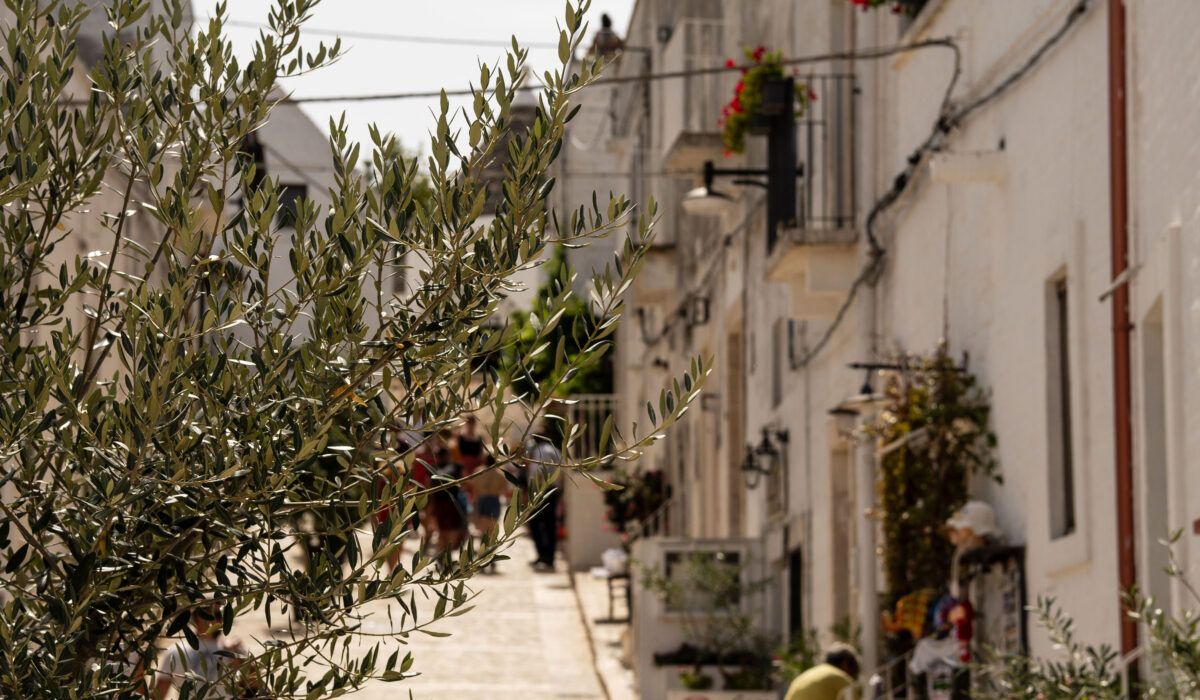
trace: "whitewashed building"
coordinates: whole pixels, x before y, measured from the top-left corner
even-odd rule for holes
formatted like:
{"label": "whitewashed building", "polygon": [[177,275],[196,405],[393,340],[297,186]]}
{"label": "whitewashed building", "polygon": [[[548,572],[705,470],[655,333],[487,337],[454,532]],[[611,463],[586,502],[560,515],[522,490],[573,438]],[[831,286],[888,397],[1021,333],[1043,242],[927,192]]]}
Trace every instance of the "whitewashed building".
{"label": "whitewashed building", "polygon": [[[1156,543],[1170,530],[1185,529],[1177,554],[1194,575],[1200,486],[1187,468],[1200,458],[1195,409],[1200,403],[1200,155],[1192,133],[1200,59],[1185,35],[1200,23],[1200,9],[1182,0],[1154,3],[1060,0],[929,0],[912,19],[882,10],[862,11],[847,0],[637,1],[625,40],[627,49],[610,75],[651,77],[612,87],[612,135],[594,148],[634,198],[656,197],[662,219],[654,249],[629,297],[629,317],[619,333],[617,372],[624,422],[644,419],[644,405],[695,355],[715,358],[714,370],[697,409],[640,466],[664,469],[672,488],[669,504],[648,526],[634,553],[658,564],[671,548],[739,547],[756,573],[774,581],[760,602],[764,626],[782,638],[849,618],[862,625],[867,662],[879,660],[876,593],[883,585],[874,550],[875,446],[850,438],[860,418],[831,414],[869,378],[849,364],[878,362],[905,352],[931,354],[943,338],[990,393],[1002,485],[977,478],[971,495],[992,504],[1008,543],[1024,547],[1024,597],[1056,596],[1083,639],[1128,651],[1140,641],[1122,623],[1119,588],[1134,581],[1176,610],[1189,603],[1161,572],[1167,551]],[[681,209],[685,192],[699,184],[704,160],[723,168],[764,168],[766,139],[752,137],[745,155],[722,159],[717,120],[737,73],[702,73],[756,45],[783,49],[784,57],[837,56],[797,67],[818,98],[796,125],[798,215],[769,238],[762,190],[718,177],[713,185],[733,198],[719,217],[692,216]],[[654,674],[649,658],[681,641],[671,617],[644,594],[635,603],[635,667],[643,678]],[[743,471],[747,451],[765,441],[778,456],[765,476]],[[1041,656],[1054,653],[1047,639],[1027,617],[1028,650]],[[1114,231],[1128,227],[1128,268],[1113,265]],[[876,274],[860,274],[876,253],[866,231],[868,218],[883,259]],[[873,51],[943,38],[953,41],[880,56]],[[1128,326],[1113,313],[1128,291]],[[1114,328],[1128,329],[1129,371],[1122,367],[1124,338]],[[646,698],[663,687],[641,682]]]}

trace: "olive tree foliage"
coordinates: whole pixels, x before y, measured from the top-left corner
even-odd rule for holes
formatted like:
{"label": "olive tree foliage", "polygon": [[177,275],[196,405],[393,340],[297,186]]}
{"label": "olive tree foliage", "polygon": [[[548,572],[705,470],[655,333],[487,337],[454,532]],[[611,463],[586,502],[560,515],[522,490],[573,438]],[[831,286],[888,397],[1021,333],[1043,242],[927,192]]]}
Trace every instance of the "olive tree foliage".
{"label": "olive tree foliage", "polygon": [[1056,652],[1048,659],[1019,654],[990,654],[978,669],[980,679],[974,696],[996,699],[1018,697],[1045,698],[1049,700],[1120,700],[1131,697],[1176,700],[1200,697],[1200,616],[1194,606],[1200,605],[1200,591],[1189,578],[1175,551],[1184,530],[1176,530],[1159,543],[1168,548],[1169,563],[1165,570],[1183,595],[1183,609],[1174,612],[1164,609],[1160,601],[1135,588],[1124,592],[1125,614],[1138,623],[1142,642],[1135,655],[1122,657],[1108,644],[1090,644],[1076,636],[1073,620],[1053,598],[1040,598],[1029,610],[1037,614],[1039,625],[1047,632]]}
{"label": "olive tree foliage", "polygon": [[[276,82],[334,61],[341,47],[308,44],[301,31],[315,0],[277,0],[247,62],[238,59],[223,33],[224,5],[202,27],[187,27],[182,0],[165,0],[156,14],[146,0],[112,0],[102,56],[86,76],[77,75],[76,37],[85,10],[73,1],[3,0],[12,23],[0,23],[0,341],[0,583],[0,697],[135,697],[159,650],[177,641],[196,646],[195,619],[209,616],[227,632],[245,615],[261,615],[290,631],[251,646],[251,659],[223,666],[220,685],[254,685],[276,697],[337,695],[371,679],[400,680],[412,672],[412,658],[382,648],[469,608],[471,574],[500,555],[554,483],[537,481],[482,541],[439,559],[413,553],[391,572],[384,562],[402,542],[402,521],[446,483],[387,482],[414,458],[380,446],[387,426],[445,427],[478,410],[500,466],[518,460],[525,436],[555,401],[556,385],[543,383],[517,394],[511,381],[544,352],[556,357],[558,384],[605,353],[651,232],[654,210],[617,198],[558,216],[546,208],[553,182],[543,175],[560,150],[572,94],[596,78],[599,63],[567,68],[584,35],[587,0],[569,2],[561,24],[559,67],[545,74],[535,122],[498,151],[527,55],[517,44],[499,66],[481,65],[471,106],[454,113],[442,97],[424,174],[376,129],[367,155],[332,122],[330,205],[299,202],[292,229],[279,230],[279,183],[256,173],[246,145],[281,97]],[[576,340],[583,351],[572,358],[542,342],[505,367],[473,371],[516,341],[494,313],[517,271],[537,264],[549,242],[586,240],[624,230],[633,216],[637,230],[592,283],[592,302],[601,319]],[[563,454],[584,430],[601,431],[602,454],[562,465],[583,473],[614,458],[632,459],[685,411],[709,367],[694,361],[691,371],[663,393],[647,427],[565,425]],[[294,523],[303,512],[320,513],[321,533],[340,548],[299,567]],[[572,292],[565,273],[532,320],[542,338],[550,337]],[[503,200],[489,206],[476,173],[489,159],[504,163]],[[96,253],[76,255],[84,221],[103,232]],[[406,292],[389,293],[402,260],[408,263]],[[385,504],[392,510],[366,547],[373,519]],[[422,176],[428,177],[428,196],[413,196]],[[211,690],[188,681],[191,698]]]}

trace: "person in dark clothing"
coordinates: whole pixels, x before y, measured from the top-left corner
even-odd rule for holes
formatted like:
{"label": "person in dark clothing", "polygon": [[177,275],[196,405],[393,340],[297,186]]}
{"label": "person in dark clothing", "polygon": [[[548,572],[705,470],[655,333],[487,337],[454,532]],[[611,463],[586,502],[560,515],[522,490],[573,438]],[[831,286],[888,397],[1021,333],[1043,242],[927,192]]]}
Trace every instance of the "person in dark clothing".
{"label": "person in dark clothing", "polygon": [[478,422],[475,416],[469,414],[465,419],[464,427],[458,435],[456,440],[459,459],[464,468],[464,476],[469,476],[484,465],[486,455],[482,436],[478,434],[477,429]]}
{"label": "person in dark clothing", "polygon": [[[462,542],[466,532],[466,518],[462,504],[461,487],[456,484],[432,493],[429,502],[438,531],[438,548],[443,551],[457,549]],[[434,488],[461,478],[463,473],[462,465],[451,459],[450,451],[445,447],[441,447],[436,454],[435,476],[430,485]]]}
{"label": "person in dark clothing", "polygon": [[[537,552],[537,559],[530,563],[537,571],[553,571],[557,546],[559,493],[556,487],[547,496],[542,507],[529,522],[529,527]],[[546,480],[554,477],[563,460],[560,451],[544,438],[538,435],[526,449],[526,462],[528,486],[531,490],[536,488]]]}

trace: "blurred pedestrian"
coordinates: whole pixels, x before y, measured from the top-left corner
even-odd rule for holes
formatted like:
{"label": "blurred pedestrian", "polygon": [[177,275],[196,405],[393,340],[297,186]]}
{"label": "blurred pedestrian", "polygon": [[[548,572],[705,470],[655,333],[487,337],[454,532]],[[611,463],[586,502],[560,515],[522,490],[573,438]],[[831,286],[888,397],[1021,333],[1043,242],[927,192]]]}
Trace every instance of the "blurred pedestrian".
{"label": "blurred pedestrian", "polygon": [[463,475],[463,466],[453,458],[446,435],[441,435],[442,440],[435,455],[434,477],[430,483],[431,488],[438,489],[430,495],[429,504],[438,533],[438,550],[444,552],[457,549],[462,542],[467,532],[467,519],[462,496],[463,490],[457,482]]}
{"label": "blurred pedestrian", "polygon": [[243,671],[248,654],[245,646],[238,637],[224,637],[219,621],[220,605],[212,602],[194,610],[190,621],[200,645],[194,649],[184,640],[173,645],[162,658],[155,675],[154,697],[162,699],[174,688],[188,698],[202,695],[207,698],[233,698],[256,697],[260,688],[252,667]]}
{"label": "blurred pedestrian", "polygon": [[476,525],[481,534],[489,533],[500,518],[502,507],[501,499],[511,494],[511,487],[502,467],[497,466],[494,457],[488,456],[484,467],[467,482],[468,488],[473,492],[477,517]]}
{"label": "blurred pedestrian", "polygon": [[457,456],[464,469],[464,476],[469,476],[484,465],[486,456],[483,438],[478,432],[478,420],[474,415],[468,414],[465,418],[464,425],[456,437]]}
{"label": "blurred pedestrian", "polygon": [[[529,521],[530,532],[537,552],[537,558],[530,563],[537,571],[553,571],[558,539],[558,518],[559,492],[556,484],[552,483],[539,511]],[[525,458],[528,484],[528,491],[531,493],[545,484],[551,479],[555,479],[563,460],[560,452],[544,435],[535,434],[526,448]]]}
{"label": "blurred pedestrian", "polygon": [[788,690],[784,700],[838,700],[843,690],[852,686],[858,676],[860,663],[857,654],[852,647],[841,643],[833,645],[825,655],[824,662],[813,667],[802,673],[793,680]]}
{"label": "blurred pedestrian", "polygon": [[[405,502],[412,492],[428,485],[428,477],[424,466],[420,467],[423,477],[422,481],[410,480],[403,495],[394,490],[412,470],[410,464],[415,461],[413,452],[421,437],[410,430],[403,430],[399,424],[393,423],[384,431],[382,441],[384,457],[376,477],[376,489],[380,504],[375,516],[376,529],[386,526],[390,528],[390,518],[403,512]],[[414,511],[402,525],[399,536],[404,539],[411,533],[415,533],[419,524],[419,512]],[[387,559],[388,573],[394,572],[403,551],[403,544],[392,550]]]}

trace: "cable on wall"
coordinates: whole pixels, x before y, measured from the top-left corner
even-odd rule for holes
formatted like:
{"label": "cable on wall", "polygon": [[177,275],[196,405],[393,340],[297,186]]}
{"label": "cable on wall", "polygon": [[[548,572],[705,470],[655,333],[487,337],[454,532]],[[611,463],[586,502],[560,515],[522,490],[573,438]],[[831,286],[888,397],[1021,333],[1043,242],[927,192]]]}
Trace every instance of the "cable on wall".
{"label": "cable on wall", "polygon": [[864,231],[871,249],[870,258],[857,275],[833,321],[814,345],[792,368],[805,367],[828,343],[844,319],[862,285],[874,279],[881,273],[886,252],[875,234],[875,225],[879,216],[897,202],[915,180],[917,172],[926,165],[932,154],[940,150],[952,130],[960,125],[967,116],[1000,96],[1036,67],[1052,48],[1061,41],[1086,13],[1093,0],[1079,0],[1070,11],[1062,24],[1021,66],[983,95],[956,108],[952,105],[950,97],[961,72],[961,52],[955,44],[955,70],[944,96],[942,108],[927,137],[908,158],[906,167],[894,178],[892,186],[872,207],[866,219]]}

